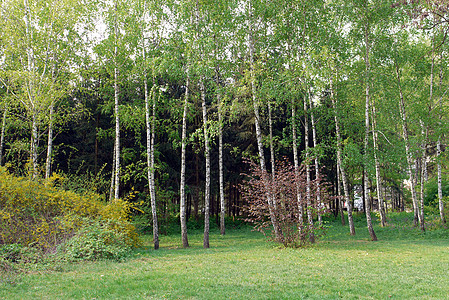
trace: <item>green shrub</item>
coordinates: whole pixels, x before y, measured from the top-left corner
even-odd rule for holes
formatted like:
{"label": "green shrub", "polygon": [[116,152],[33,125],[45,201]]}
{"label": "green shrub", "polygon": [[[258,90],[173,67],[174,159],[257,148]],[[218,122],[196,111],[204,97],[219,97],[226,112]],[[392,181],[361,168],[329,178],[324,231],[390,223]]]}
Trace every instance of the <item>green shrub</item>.
{"label": "green shrub", "polygon": [[59,182],[65,179],[57,175],[44,182],[32,181],[27,178],[17,177],[8,173],[5,168],[0,168],[0,244],[19,244],[25,247],[32,246],[45,252],[54,252],[57,246],[71,239],[82,228],[89,225],[92,220],[100,219],[107,220],[103,224],[112,232],[121,237],[129,247],[139,246],[140,242],[134,226],[130,222],[130,213],[134,206],[128,201],[119,199],[107,203],[103,201],[99,195],[92,192],[81,195],[55,187],[53,182]]}
{"label": "green shrub", "polygon": [[61,246],[60,250],[63,254],[61,255],[69,261],[86,260],[94,260],[107,259],[120,260],[126,257],[130,252],[132,248],[128,243],[126,234],[124,232],[118,233],[114,230],[111,221],[103,221],[101,218],[96,220],[87,220],[84,224],[71,239]]}
{"label": "green shrub", "polygon": [[23,247],[22,245],[18,244],[11,244],[7,245],[4,245],[0,247],[0,257],[10,262],[18,262],[20,259]]}

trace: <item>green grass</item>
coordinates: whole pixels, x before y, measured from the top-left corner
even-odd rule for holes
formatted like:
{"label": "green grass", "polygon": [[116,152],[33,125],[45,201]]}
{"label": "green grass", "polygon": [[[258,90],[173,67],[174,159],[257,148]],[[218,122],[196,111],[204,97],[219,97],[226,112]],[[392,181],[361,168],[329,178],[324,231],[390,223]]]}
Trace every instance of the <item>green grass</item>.
{"label": "green grass", "polygon": [[[162,236],[161,249],[157,251],[146,249],[138,250],[133,257],[122,263],[105,261],[67,265],[59,272],[35,271],[25,275],[15,285],[0,283],[0,298],[9,299],[225,299],[418,299],[440,299],[449,297],[449,232],[443,228],[422,234],[408,225],[403,226],[404,220],[410,222],[410,215],[396,214],[390,220],[391,225],[385,228],[375,227],[379,242],[370,242],[363,216],[356,217],[356,236],[352,237],[338,222],[332,223],[325,238],[321,239],[317,245],[302,249],[284,248],[266,241],[262,235],[245,228],[238,230],[229,230],[226,236],[222,237],[215,230],[211,236],[211,249],[202,249],[202,234],[198,232],[189,235],[190,249],[180,249],[180,236]],[[146,246],[150,246],[150,238],[146,236]]]}

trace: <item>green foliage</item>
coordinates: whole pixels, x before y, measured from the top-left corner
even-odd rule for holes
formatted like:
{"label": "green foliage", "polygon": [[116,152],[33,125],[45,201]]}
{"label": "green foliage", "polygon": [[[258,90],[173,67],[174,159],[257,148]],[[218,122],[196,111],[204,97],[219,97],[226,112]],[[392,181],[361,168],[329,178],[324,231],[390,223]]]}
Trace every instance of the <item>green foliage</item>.
{"label": "green foliage", "polygon": [[132,248],[128,241],[125,232],[118,232],[113,228],[118,224],[111,224],[112,221],[103,221],[102,219],[92,220],[86,219],[82,226],[72,238],[62,245],[60,249],[63,253],[62,256],[69,261],[86,260],[92,260],[107,259],[120,260],[126,257],[131,252]]}
{"label": "green foliage", "polygon": [[35,247],[31,246],[23,246],[19,244],[7,244],[0,247],[0,258],[11,263],[19,264],[37,263],[42,261],[43,256],[41,251]]}
{"label": "green foliage", "polygon": [[[425,186],[425,190],[424,205],[434,207],[438,208],[438,183],[436,179],[429,181]],[[449,195],[449,182],[447,181],[443,181],[442,184],[442,191],[443,197],[448,197]]]}
{"label": "green foliage", "polygon": [[77,235],[78,231],[93,220],[105,220],[104,226],[122,238],[129,247],[139,246],[139,239],[134,227],[130,222],[129,216],[133,206],[127,201],[121,199],[108,203],[102,202],[100,196],[92,192],[80,195],[70,191],[66,191],[55,187],[54,183],[65,179],[55,175],[43,183],[32,181],[26,178],[16,177],[8,173],[4,168],[0,168],[0,244],[19,244],[27,247],[32,246],[45,252],[53,252],[58,245]]}

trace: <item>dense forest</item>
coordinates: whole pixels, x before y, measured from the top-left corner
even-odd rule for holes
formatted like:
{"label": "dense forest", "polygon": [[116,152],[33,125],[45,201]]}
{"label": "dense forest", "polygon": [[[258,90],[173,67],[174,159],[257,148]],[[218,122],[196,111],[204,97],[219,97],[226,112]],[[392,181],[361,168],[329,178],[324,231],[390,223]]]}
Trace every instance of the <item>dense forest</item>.
{"label": "dense forest", "polygon": [[352,211],[364,211],[371,240],[377,240],[371,218],[376,215],[384,227],[390,211],[413,211],[415,225],[425,231],[428,217],[445,224],[445,205],[449,191],[446,153],[448,118],[449,59],[447,39],[449,2],[442,0],[395,1],[365,0],[270,1],[234,0],[110,0],[2,0],[0,8],[0,97],[1,119],[0,161],[11,173],[38,181],[60,175],[62,188],[80,193],[95,191],[106,201],[122,198],[141,205],[137,217],[144,229],[153,231],[155,249],[163,225],[179,219],[183,246],[188,248],[187,223],[189,219],[204,220],[204,247],[209,247],[209,222],[216,222],[225,235],[225,217],[249,217],[261,228],[271,228],[274,239],[285,244],[291,242],[288,230],[295,226],[302,240],[314,241],[314,228],[321,227],[323,214],[332,214],[348,223],[348,233],[355,234]]}

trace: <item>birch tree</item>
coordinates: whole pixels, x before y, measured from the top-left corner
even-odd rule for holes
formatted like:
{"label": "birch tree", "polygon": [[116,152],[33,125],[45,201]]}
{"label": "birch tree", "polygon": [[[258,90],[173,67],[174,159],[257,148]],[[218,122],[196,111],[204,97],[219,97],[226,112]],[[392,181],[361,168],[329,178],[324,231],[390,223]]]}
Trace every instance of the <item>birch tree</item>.
{"label": "birch tree", "polygon": [[[257,97],[257,93],[255,73],[255,44],[254,37],[255,31],[253,21],[254,23],[254,11],[251,0],[247,4],[247,11],[248,17],[247,21],[248,25],[249,53],[250,75],[251,94],[252,98],[255,120],[256,139],[257,139],[259,161],[262,172],[264,172],[264,182],[267,187],[269,181],[266,172],[266,168],[262,138],[262,133],[260,125],[259,103]],[[274,208],[275,207],[272,196],[267,191],[266,195],[270,216],[274,231],[276,240],[282,243],[282,233],[278,223]]]}
{"label": "birch tree", "polygon": [[13,62],[15,69],[7,71],[12,81],[11,90],[14,89],[15,98],[22,103],[27,112],[31,126],[30,161],[32,178],[35,178],[39,173],[38,151],[40,134],[39,127],[48,124],[49,128],[48,133],[46,173],[47,178],[50,172],[53,136],[53,119],[56,101],[69,93],[69,69],[76,51],[81,44],[75,29],[82,16],[83,9],[78,1],[32,1],[25,0],[21,1],[10,1],[2,2],[2,10],[6,21],[3,25],[3,34],[10,42],[5,45],[5,57],[7,61]]}

